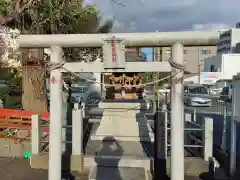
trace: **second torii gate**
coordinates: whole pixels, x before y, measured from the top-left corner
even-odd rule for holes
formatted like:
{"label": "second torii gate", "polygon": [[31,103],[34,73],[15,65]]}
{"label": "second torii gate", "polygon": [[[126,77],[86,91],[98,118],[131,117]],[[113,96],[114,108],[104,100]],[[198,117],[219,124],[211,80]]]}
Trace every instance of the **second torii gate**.
{"label": "second torii gate", "polygon": [[[62,90],[63,82],[62,73],[68,70],[72,72],[101,72],[105,73],[110,72],[173,72],[171,92],[172,100],[171,147],[171,180],[184,180],[184,120],[183,115],[184,107],[182,98],[183,96],[183,78],[184,72],[176,68],[172,68],[169,62],[125,62],[124,47],[133,46],[131,47],[162,46],[172,46],[172,62],[182,66],[184,63],[183,54],[184,56],[184,45],[215,45],[219,37],[219,31],[212,31],[210,32],[198,32],[156,33],[135,33],[113,34],[109,34],[55,35],[24,35],[20,36],[20,47],[51,48],[51,63],[53,67],[60,67],[51,70],[49,79],[53,81],[50,85],[50,133],[49,156],[49,180],[61,180],[61,174],[62,138],[61,134],[62,128]],[[62,52],[62,47],[103,47],[103,58],[104,62],[85,63],[81,62],[69,63],[65,63]],[[112,60],[112,49],[110,41],[114,37],[116,41],[117,57],[113,62]]]}

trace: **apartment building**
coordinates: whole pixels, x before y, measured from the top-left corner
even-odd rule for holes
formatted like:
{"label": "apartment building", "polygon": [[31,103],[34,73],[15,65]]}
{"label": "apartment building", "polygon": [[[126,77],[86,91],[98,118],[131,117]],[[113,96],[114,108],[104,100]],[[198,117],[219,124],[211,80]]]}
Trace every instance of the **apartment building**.
{"label": "apartment building", "polygon": [[[191,47],[185,47],[184,54],[184,59],[189,66],[189,63],[192,68],[192,71],[196,73],[204,71],[203,60],[209,57],[217,55],[216,54],[216,46],[195,46]],[[162,47],[161,46],[160,51],[161,60],[164,61],[168,60],[171,56],[171,47]]]}
{"label": "apartment building", "polygon": [[240,42],[238,43],[237,43],[235,48],[234,53],[240,54]]}
{"label": "apartment building", "polygon": [[236,24],[236,28],[240,28],[240,22],[239,22],[237,23]]}
{"label": "apartment building", "polygon": [[125,53],[126,55],[126,61],[129,62],[133,62],[137,61],[135,62],[147,61],[147,57],[146,54],[143,53],[141,48],[127,48]]}
{"label": "apartment building", "polygon": [[[230,29],[221,33],[220,36],[220,38],[217,44],[217,53],[218,55],[231,53],[235,53],[236,44],[240,42],[240,28],[233,28],[231,29]],[[239,24],[240,26],[240,23]]]}

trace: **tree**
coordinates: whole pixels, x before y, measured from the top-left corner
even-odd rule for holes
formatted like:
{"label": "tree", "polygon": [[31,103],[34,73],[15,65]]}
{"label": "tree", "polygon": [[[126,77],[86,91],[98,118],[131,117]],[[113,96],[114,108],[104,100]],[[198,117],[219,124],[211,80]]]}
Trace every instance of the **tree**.
{"label": "tree", "polygon": [[[95,6],[93,5],[84,6],[83,0],[12,0],[10,1],[6,0],[0,0],[0,4],[4,4],[0,10],[4,20],[5,24],[18,28],[22,34],[61,34],[84,33],[106,33],[111,30],[113,23],[112,21],[108,21],[100,27],[99,23],[101,19]],[[22,81],[23,94],[22,95],[22,105],[25,110],[43,112],[48,110],[47,96],[45,78],[46,80],[47,72],[45,66],[46,62],[48,59],[44,53],[44,49],[36,49],[30,48],[28,49],[21,49]],[[66,60],[76,61],[77,60],[86,60],[84,55],[90,54],[92,59],[99,55],[98,49],[90,49],[66,48],[64,49]],[[10,12],[7,15],[6,12]]]}

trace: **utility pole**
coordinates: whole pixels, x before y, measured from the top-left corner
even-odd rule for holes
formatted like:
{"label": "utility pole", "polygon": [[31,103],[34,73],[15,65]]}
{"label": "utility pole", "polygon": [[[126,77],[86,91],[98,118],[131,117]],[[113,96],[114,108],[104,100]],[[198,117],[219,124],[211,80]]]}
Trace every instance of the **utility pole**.
{"label": "utility pole", "polygon": [[198,84],[200,84],[200,62],[199,58],[200,48],[198,48]]}

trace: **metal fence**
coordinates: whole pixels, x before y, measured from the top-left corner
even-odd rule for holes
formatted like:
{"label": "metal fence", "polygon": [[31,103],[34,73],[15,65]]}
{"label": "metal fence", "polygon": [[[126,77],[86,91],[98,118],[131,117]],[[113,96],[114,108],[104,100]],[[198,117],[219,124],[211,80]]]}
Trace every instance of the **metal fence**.
{"label": "metal fence", "polygon": [[[225,98],[218,96],[208,96],[212,100],[211,101],[210,105],[206,105],[203,103],[199,103],[198,105],[192,106],[186,103],[185,102],[185,97],[183,97],[185,113],[187,113],[191,114],[191,119],[192,117],[193,122],[199,123],[203,123],[202,122],[205,117],[214,119],[213,126],[213,132],[214,136],[213,141],[214,146],[215,146],[223,150],[224,152],[229,153],[230,147],[230,139],[231,127],[230,123],[232,116],[232,102]],[[169,93],[167,94],[162,93],[160,99],[158,96],[158,102],[157,100],[158,107],[162,110],[166,109],[163,107],[167,107],[168,111],[172,111],[171,110],[170,102],[166,96],[169,97]],[[239,148],[240,150],[240,146],[239,144]]]}
{"label": "metal fence", "polygon": [[[185,156],[198,156],[202,157],[206,160],[208,160],[208,158],[212,156],[212,143],[213,122],[212,118],[204,118],[204,120],[201,124],[195,123],[190,113],[185,113],[185,126],[184,130],[185,138],[184,149],[185,147]],[[165,155],[171,155],[169,154],[171,147],[171,112],[169,111],[157,111],[156,120],[153,126],[155,133],[155,138],[159,138],[157,137],[160,136],[162,137],[159,139],[164,139],[164,147]],[[157,130],[156,126],[157,127],[158,125],[159,129]],[[158,143],[163,143],[163,141],[162,141]],[[162,132],[157,132],[157,131],[161,131]]]}
{"label": "metal fence", "polygon": [[[91,106],[96,106],[92,104],[84,105],[86,104],[77,103],[75,104],[71,106],[69,104],[69,109],[66,113],[68,114],[65,121],[63,121],[62,130],[62,139],[63,147],[62,151],[65,152],[71,152],[73,147],[72,146],[73,137],[75,132],[74,131],[74,122],[78,128],[80,125],[82,130],[83,135],[80,135],[78,131],[79,138],[84,138],[82,139],[83,143],[83,147],[87,144],[88,134],[91,128],[92,122],[89,122],[89,118],[88,111],[89,110]],[[48,152],[49,148],[49,131],[50,121],[42,121],[40,115],[33,115],[32,118],[32,132],[31,136],[32,142],[32,153],[34,154],[38,154],[42,152]],[[76,121],[76,117],[73,116],[78,116]],[[78,137],[77,134],[76,137]]]}

